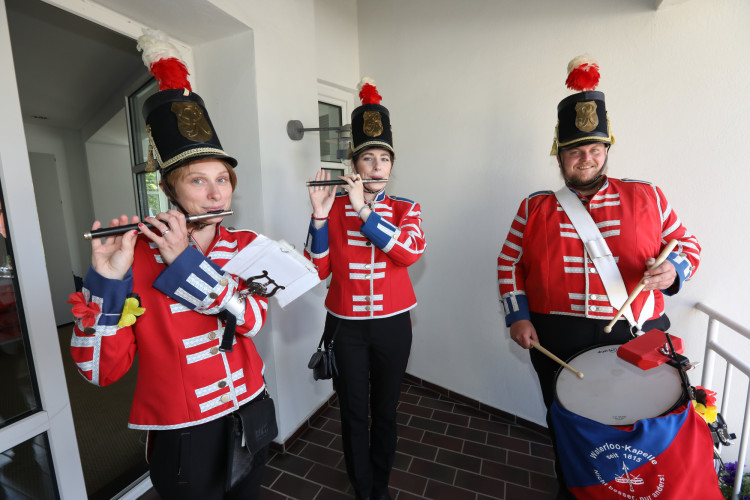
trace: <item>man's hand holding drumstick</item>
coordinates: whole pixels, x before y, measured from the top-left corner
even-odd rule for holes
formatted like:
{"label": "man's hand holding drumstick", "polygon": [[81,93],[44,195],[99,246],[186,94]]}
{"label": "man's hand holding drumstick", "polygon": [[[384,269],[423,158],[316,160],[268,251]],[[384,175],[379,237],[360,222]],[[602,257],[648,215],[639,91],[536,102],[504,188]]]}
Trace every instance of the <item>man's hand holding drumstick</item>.
{"label": "man's hand holding drumstick", "polygon": [[510,330],[511,338],[522,347],[526,349],[535,348],[560,365],[574,373],[580,380],[584,377],[583,373],[576,370],[546,349],[539,344],[535,328],[530,320],[520,320],[511,324]]}
{"label": "man's hand holding drumstick", "polygon": [[624,311],[642,291],[659,290],[664,290],[670,287],[673,283],[676,277],[676,271],[672,263],[666,260],[669,255],[677,245],[678,240],[674,239],[669,242],[656,259],[651,258],[647,259],[646,264],[649,268],[645,273],[639,284],[630,294],[625,302],[611,321],[604,329],[604,333],[610,333],[614,325]]}

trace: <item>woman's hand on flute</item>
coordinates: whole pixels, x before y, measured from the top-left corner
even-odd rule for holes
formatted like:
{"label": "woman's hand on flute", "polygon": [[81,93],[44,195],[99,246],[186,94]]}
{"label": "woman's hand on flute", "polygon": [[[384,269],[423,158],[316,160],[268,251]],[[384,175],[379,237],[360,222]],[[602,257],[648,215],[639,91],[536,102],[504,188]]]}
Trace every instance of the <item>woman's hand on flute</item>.
{"label": "woman's hand on flute", "polygon": [[[95,271],[105,278],[122,280],[133,264],[134,248],[137,237],[137,231],[132,230],[123,234],[104,238],[92,238],[92,266]],[[110,227],[139,222],[139,218],[135,215],[128,222],[128,216],[122,215],[117,219],[112,219]],[[95,221],[91,230],[99,229],[101,225],[99,221]]]}
{"label": "woman's hand on flute", "polygon": [[144,220],[154,226],[154,230],[150,229],[144,225],[139,226],[140,231],[157,246],[165,264],[169,265],[188,247],[188,231],[186,225],[185,215],[177,210],[170,210],[153,217],[148,217]]}
{"label": "woman's hand on flute", "polygon": [[346,176],[339,176],[339,178],[347,183],[346,187],[350,201],[353,210],[359,214],[361,209],[366,205],[364,197],[364,185],[359,174],[350,174]]}
{"label": "woman's hand on flute", "polygon": [[537,334],[533,325],[530,320],[519,320],[511,324],[510,331],[511,338],[520,346],[525,349],[530,349],[532,346],[531,342],[532,340],[538,343],[538,339]]}
{"label": "woman's hand on flute", "polygon": [[[332,207],[336,194],[336,186],[309,186],[308,190],[313,211],[312,215],[315,219],[315,227],[320,228],[324,225]],[[315,181],[330,180],[330,172],[324,172],[321,170],[315,174]]]}

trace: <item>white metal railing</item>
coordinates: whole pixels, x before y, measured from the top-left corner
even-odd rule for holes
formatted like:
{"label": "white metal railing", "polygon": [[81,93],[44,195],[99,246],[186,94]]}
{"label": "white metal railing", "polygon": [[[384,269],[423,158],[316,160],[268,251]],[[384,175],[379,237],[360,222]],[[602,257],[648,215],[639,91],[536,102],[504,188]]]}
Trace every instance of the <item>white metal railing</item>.
{"label": "white metal railing", "polygon": [[[708,329],[706,340],[704,366],[702,374],[702,385],[709,388],[713,387],[713,373],[717,355],[726,360],[726,370],[724,376],[723,392],[721,398],[721,415],[727,415],[733,376],[737,370],[742,371],[750,380],[750,365],[719,344],[719,324],[722,324],[750,340],[750,328],[742,325],[720,313],[703,303],[698,302],[694,307],[709,316]],[[745,406],[744,417],[739,450],[737,460],[737,471],[732,492],[732,499],[737,500],[743,476],[748,444],[748,439],[750,435],[750,384],[749,382]]]}

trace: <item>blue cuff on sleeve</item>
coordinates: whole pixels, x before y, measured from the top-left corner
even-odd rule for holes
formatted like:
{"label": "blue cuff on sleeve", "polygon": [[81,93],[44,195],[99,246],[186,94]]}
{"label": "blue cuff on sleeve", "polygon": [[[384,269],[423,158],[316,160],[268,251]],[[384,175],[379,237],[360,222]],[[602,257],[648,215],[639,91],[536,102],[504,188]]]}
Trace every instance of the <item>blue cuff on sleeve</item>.
{"label": "blue cuff on sleeve", "polygon": [[505,318],[507,328],[513,323],[520,320],[530,320],[530,314],[526,295],[522,293],[515,293],[508,295],[501,301],[506,315]]}
{"label": "blue cuff on sleeve", "polygon": [[308,232],[308,238],[306,244],[306,248],[311,255],[314,256],[324,254],[329,250],[329,229],[328,221],[319,229],[315,227],[314,223],[315,221],[311,219],[311,220]]}
{"label": "blue cuff on sleeve", "polygon": [[392,238],[399,230],[396,226],[389,222],[384,220],[380,215],[373,211],[369,216],[366,222],[361,227],[362,233],[379,248],[382,249],[386,247],[390,242]]}
{"label": "blue cuff on sleeve", "polygon": [[133,279],[132,268],[128,270],[125,276],[122,280],[111,279],[104,277],[90,267],[86,275],[84,282],[83,287],[89,291],[91,295],[102,299],[102,313],[99,317],[98,324],[108,326],[117,324],[123,309],[124,304],[128,294],[132,292],[133,286]]}
{"label": "blue cuff on sleeve", "polygon": [[186,250],[181,253],[173,262],[162,271],[154,282],[152,286],[158,290],[189,308],[194,309],[202,304],[210,292],[215,289],[223,273],[218,265],[207,258],[199,251],[190,245]]}
{"label": "blue cuff on sleeve", "polygon": [[666,260],[672,263],[675,268],[677,276],[672,285],[668,288],[661,291],[665,294],[669,296],[676,294],[680,291],[685,280],[686,280],[691,276],[692,268],[690,261],[686,258],[677,253],[673,252],[669,254]]}

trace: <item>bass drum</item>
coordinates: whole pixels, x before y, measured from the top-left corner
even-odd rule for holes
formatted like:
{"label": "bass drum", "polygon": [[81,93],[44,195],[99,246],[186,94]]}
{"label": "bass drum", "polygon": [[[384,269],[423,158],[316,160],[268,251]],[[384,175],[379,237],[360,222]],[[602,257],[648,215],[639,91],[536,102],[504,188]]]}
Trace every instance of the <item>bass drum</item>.
{"label": "bass drum", "polygon": [[568,370],[561,368],[556,375],[555,386],[555,395],[559,404],[571,412],[606,425],[631,425],[642,419],[656,417],[669,413],[687,402],[688,398],[677,368],[665,363],[648,370],[644,370],[618,357],[617,350],[621,344],[611,344],[587,349],[569,359],[567,363],[584,374],[584,378],[580,379]]}

